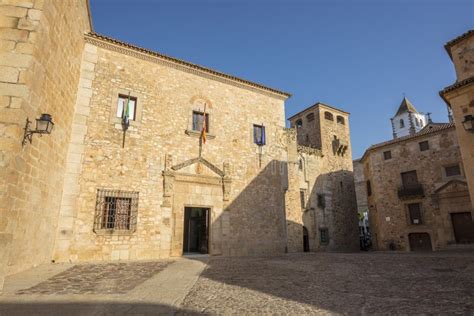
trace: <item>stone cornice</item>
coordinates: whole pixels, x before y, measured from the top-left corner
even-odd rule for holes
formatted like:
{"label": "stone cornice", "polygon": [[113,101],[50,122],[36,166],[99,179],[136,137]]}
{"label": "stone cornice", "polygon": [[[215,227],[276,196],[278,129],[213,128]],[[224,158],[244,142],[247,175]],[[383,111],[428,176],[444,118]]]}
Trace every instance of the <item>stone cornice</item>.
{"label": "stone cornice", "polygon": [[85,42],[106,49],[120,53],[140,59],[152,62],[170,67],[193,74],[213,80],[219,81],[231,85],[249,90],[282,100],[286,100],[291,94],[284,92],[226,74],[207,68],[149,50],[126,43],[104,36],[93,33],[85,34]]}

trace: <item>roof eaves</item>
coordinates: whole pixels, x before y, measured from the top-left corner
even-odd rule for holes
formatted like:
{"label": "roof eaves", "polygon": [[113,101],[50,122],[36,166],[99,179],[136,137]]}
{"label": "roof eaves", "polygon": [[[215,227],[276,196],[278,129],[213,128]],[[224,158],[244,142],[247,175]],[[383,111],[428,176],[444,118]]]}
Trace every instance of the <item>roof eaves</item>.
{"label": "roof eaves", "polygon": [[459,36],[447,42],[444,46],[444,47],[451,59],[452,61],[451,47],[460,42],[466,38],[467,38],[474,35],[474,30],[472,29],[471,29]]}
{"label": "roof eaves", "polygon": [[230,80],[246,85],[273,93],[285,97],[285,99],[291,97],[290,93],[285,92],[272,88],[263,85],[220,72],[212,69],[195,64],[176,58],[165,55],[145,48],[140,47],[121,41],[99,34],[92,32],[85,35],[87,39],[88,38],[104,41],[109,43],[130,49],[146,54],[163,59],[167,61],[194,69],[200,71],[204,72]]}
{"label": "roof eaves", "polygon": [[321,105],[332,109],[346,114],[349,115],[350,115],[350,113],[342,110],[330,105],[320,102],[316,102],[316,103],[298,112],[287,119],[287,120],[291,120],[293,118],[297,116],[314,107]]}

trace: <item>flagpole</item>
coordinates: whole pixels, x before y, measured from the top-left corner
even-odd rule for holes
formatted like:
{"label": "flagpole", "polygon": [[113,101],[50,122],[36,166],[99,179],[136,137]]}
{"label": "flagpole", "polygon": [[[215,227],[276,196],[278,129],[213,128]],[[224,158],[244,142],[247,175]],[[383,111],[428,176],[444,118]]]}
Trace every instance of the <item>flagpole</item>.
{"label": "flagpole", "polygon": [[129,110],[130,96],[131,92],[129,90],[127,101],[128,102],[124,103],[122,114],[122,125],[123,133],[122,148],[124,148],[125,144],[126,132],[128,128],[129,122],[129,117],[128,119],[129,114]]}

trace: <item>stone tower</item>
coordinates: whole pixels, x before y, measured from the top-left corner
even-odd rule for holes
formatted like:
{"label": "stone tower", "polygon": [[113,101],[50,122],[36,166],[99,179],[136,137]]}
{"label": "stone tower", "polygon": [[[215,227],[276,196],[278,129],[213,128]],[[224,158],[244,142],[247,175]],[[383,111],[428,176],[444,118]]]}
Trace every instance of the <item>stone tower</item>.
{"label": "stone tower", "polygon": [[397,138],[405,136],[412,135],[420,131],[423,127],[427,125],[430,118],[424,114],[418,112],[411,102],[405,97],[404,97],[394,117],[391,119],[393,135],[393,138]]}

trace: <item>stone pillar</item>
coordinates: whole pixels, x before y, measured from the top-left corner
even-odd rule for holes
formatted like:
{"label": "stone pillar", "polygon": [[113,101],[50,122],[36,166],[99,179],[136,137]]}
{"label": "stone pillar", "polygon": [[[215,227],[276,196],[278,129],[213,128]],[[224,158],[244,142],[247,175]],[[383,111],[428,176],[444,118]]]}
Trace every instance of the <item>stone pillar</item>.
{"label": "stone pillar", "polygon": [[173,242],[177,237],[172,235],[174,234],[172,227],[174,219],[173,216],[173,202],[174,184],[175,176],[174,171],[171,169],[173,161],[172,155],[166,154],[165,159],[165,169],[163,172],[163,202],[161,206],[161,214],[162,214],[160,226],[160,231],[161,249],[163,257],[172,256],[179,256],[181,253],[181,249],[174,249],[176,248]]}
{"label": "stone pillar", "polygon": [[286,129],[287,143],[288,181],[288,186],[285,195],[285,202],[287,238],[287,252],[303,252],[303,215],[300,200],[299,186],[298,169],[298,154],[297,150],[296,129]]}
{"label": "stone pillar", "polygon": [[10,234],[0,233],[0,294],[2,291],[4,283],[4,279],[7,273],[7,269],[8,265],[10,251],[12,238],[12,234]]}

